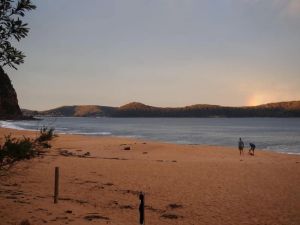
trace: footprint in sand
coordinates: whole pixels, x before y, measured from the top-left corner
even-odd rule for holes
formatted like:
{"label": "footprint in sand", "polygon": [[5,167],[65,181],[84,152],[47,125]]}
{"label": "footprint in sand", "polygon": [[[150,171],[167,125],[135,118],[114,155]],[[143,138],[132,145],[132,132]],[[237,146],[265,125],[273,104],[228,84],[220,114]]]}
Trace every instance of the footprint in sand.
{"label": "footprint in sand", "polygon": [[89,221],[98,220],[108,220],[106,221],[111,220],[107,217],[96,214],[89,214],[91,215],[87,215],[83,217],[84,219]]}
{"label": "footprint in sand", "polygon": [[169,204],[167,207],[173,209],[183,208],[184,207],[180,204],[174,203]]}
{"label": "footprint in sand", "polygon": [[162,214],[161,217],[167,219],[179,219],[184,217],[176,214],[170,213],[164,213],[166,214]]}

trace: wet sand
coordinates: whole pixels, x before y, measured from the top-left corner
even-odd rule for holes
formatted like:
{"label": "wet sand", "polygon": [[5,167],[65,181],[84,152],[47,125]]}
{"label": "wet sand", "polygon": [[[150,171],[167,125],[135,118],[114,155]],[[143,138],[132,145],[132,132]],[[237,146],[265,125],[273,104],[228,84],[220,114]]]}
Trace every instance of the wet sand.
{"label": "wet sand", "polygon": [[[73,135],[60,135],[52,141],[52,149],[47,152],[45,156],[17,163],[8,171],[0,171],[0,225],[17,224],[27,218],[32,225],[49,224],[57,225],[66,224],[103,224],[126,225],[138,224],[138,208],[139,204],[138,193],[142,190],[145,194],[145,224],[150,225],[170,224],[175,225],[208,225],[300,225],[300,156],[275,153],[257,150],[254,157],[246,154],[241,158],[237,149],[217,146],[176,145],[150,141],[129,139],[113,137],[97,137]],[[58,204],[53,204],[54,170],[56,166],[60,167],[60,198]],[[35,132],[22,131],[0,128],[0,143],[3,143],[3,135],[11,133],[15,136],[35,136]],[[123,149],[130,146],[130,150]]]}

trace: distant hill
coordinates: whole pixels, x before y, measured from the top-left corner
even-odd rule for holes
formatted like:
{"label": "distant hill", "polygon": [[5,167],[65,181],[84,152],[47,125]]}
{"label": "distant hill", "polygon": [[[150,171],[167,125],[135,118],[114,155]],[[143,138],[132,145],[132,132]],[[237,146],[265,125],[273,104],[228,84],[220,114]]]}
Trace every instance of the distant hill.
{"label": "distant hill", "polygon": [[94,105],[77,105],[73,106],[64,106],[44,111],[34,111],[32,110],[22,109],[23,115],[42,116],[65,117],[108,117],[112,114],[110,113],[116,109],[113,107],[102,106]]}
{"label": "distant hill", "polygon": [[120,107],[115,107],[92,105],[86,105],[64,106],[44,111],[35,111],[23,109],[22,111],[24,115],[33,116],[52,116],[59,117],[63,116],[68,117],[300,117],[300,101],[291,101],[289,102],[282,102],[265,104],[257,106],[245,107],[231,107],[215,105],[200,104],[183,107],[155,107],[136,102],[129,103]]}

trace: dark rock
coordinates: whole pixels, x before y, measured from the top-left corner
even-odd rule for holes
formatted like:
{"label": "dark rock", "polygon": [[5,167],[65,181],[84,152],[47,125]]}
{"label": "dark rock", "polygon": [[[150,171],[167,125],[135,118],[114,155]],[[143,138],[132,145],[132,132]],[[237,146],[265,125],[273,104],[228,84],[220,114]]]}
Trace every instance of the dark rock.
{"label": "dark rock", "polygon": [[21,119],[22,117],[22,113],[18,104],[17,94],[16,94],[15,90],[12,85],[11,81],[8,76],[0,66],[0,119]]}
{"label": "dark rock", "polygon": [[122,205],[121,204],[120,209],[134,209],[133,206],[129,205]]}
{"label": "dark rock", "polygon": [[167,213],[166,213],[161,215],[162,218],[171,219],[178,219],[183,217],[175,214]]}
{"label": "dark rock", "polygon": [[74,153],[70,152],[71,151],[60,149],[62,150],[59,150],[60,155],[67,156],[67,157],[70,156],[74,156]]}
{"label": "dark rock", "polygon": [[90,156],[90,152],[86,152],[85,154],[84,152],[84,156]]}
{"label": "dark rock", "polygon": [[128,146],[126,146],[126,148],[125,146],[123,150],[130,150],[132,149]]}

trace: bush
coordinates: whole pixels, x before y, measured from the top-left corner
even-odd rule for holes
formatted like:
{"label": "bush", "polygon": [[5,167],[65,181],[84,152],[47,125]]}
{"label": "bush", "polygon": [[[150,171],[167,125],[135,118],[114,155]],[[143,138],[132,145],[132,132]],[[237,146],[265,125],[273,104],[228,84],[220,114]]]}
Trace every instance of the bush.
{"label": "bush", "polygon": [[5,140],[3,146],[0,145],[0,167],[7,165],[12,164],[17,161],[25,159],[29,159],[45,152],[42,150],[46,148],[52,148],[48,141],[52,140],[56,136],[54,133],[54,128],[49,128],[45,126],[40,129],[40,135],[35,139],[31,139],[24,136],[19,139],[10,137],[12,135],[5,136]]}
{"label": "bush", "polygon": [[51,128],[44,126],[40,129],[40,136],[36,138],[36,141],[39,143],[41,143],[52,140],[52,139],[57,136],[54,133],[54,128]]}
{"label": "bush", "polygon": [[35,147],[33,141],[29,138],[23,137],[22,139],[12,138],[11,135],[7,135],[9,136],[5,136],[5,141],[3,145],[4,146],[0,146],[0,165],[3,165],[15,162],[24,159],[29,159],[35,156],[36,154]]}

